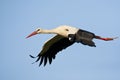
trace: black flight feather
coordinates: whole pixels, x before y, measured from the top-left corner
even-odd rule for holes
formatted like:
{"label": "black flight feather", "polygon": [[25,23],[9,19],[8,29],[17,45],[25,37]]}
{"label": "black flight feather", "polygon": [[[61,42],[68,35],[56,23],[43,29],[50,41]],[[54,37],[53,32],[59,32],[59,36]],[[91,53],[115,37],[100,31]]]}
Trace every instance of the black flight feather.
{"label": "black flight feather", "polygon": [[49,59],[49,64],[53,63],[52,62],[52,59],[55,59],[55,55],[60,51],[66,48],[74,43],[75,42],[70,42],[68,38],[62,38],[50,46],[48,50],[45,52],[41,54],[41,52],[39,53],[37,57],[39,58],[35,61],[38,62],[40,59],[40,62],[39,67],[44,61],[44,67],[47,63]]}

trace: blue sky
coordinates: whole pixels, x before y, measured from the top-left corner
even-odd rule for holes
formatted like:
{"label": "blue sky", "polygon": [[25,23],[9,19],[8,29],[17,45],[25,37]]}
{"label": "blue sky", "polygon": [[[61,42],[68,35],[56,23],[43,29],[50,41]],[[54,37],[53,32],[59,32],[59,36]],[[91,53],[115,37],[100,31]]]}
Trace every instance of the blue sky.
{"label": "blue sky", "polygon": [[47,29],[51,29],[56,27],[60,25],[69,25],[84,29],[93,32],[98,35],[105,37],[120,37],[120,0],[0,0],[0,23],[1,29],[0,33],[1,39],[1,43],[0,67],[0,79],[3,80],[59,80],[113,80],[120,80],[120,52],[119,48],[120,44],[120,40],[119,38],[113,41],[107,42],[98,40],[94,40],[97,46],[96,48],[85,46],[81,44],[75,44],[60,52],[58,53],[56,58],[50,66],[49,63],[46,67],[40,66],[42,67],[38,67],[38,63],[34,64],[30,64],[36,60],[29,57],[29,54],[36,55],[39,53],[43,45],[46,40],[53,36],[54,35],[37,35],[28,39],[25,39],[25,37],[37,28],[39,27]]}

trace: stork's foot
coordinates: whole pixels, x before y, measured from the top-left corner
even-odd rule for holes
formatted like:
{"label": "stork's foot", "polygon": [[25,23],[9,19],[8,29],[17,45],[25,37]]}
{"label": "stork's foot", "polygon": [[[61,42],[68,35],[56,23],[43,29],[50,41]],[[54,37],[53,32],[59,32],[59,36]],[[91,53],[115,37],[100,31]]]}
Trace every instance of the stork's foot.
{"label": "stork's foot", "polygon": [[118,38],[119,37],[109,38],[103,38],[99,36],[97,36],[94,38],[106,41],[110,41]]}

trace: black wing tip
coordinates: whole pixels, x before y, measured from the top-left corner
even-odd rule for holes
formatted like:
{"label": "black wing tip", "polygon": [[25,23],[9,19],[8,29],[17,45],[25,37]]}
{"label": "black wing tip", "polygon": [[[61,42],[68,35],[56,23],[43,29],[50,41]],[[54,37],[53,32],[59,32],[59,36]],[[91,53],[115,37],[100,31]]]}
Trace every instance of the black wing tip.
{"label": "black wing tip", "polygon": [[91,47],[96,47],[96,45],[95,45]]}
{"label": "black wing tip", "polygon": [[[38,59],[36,61],[31,64],[33,64],[39,61],[41,57],[39,56],[33,57],[35,56],[29,55],[31,58],[36,58]],[[40,61],[39,67],[40,67],[43,61],[41,63]],[[39,58],[37,58],[37,57],[38,57]]]}
{"label": "black wing tip", "polygon": [[93,45],[89,45],[89,46],[93,47],[97,47],[96,46],[94,43]]}
{"label": "black wing tip", "polygon": [[31,55],[28,55],[32,58],[37,58]]}
{"label": "black wing tip", "polygon": [[47,64],[49,59],[49,64],[53,63],[52,62],[52,58],[44,57],[42,56],[39,64],[39,68],[43,63],[44,68]]}
{"label": "black wing tip", "polygon": [[[32,58],[36,58],[38,59],[36,61],[31,64],[33,64],[39,61],[40,61],[39,66],[39,67],[44,63],[43,67],[44,66],[45,67],[47,63],[47,56],[46,58],[43,56],[39,56],[35,57],[31,55],[29,56]],[[39,58],[37,58],[37,57],[38,57]]]}
{"label": "black wing tip", "polygon": [[[45,67],[47,63],[47,57],[45,58],[42,56],[37,56],[35,57],[31,55],[28,55],[32,58],[36,58],[38,59],[36,61],[31,64],[33,64],[39,61],[40,59],[39,68],[41,66],[44,61],[44,65],[43,66]],[[38,57],[39,58],[37,58],[37,57]],[[50,62],[50,64],[51,64],[51,63]]]}

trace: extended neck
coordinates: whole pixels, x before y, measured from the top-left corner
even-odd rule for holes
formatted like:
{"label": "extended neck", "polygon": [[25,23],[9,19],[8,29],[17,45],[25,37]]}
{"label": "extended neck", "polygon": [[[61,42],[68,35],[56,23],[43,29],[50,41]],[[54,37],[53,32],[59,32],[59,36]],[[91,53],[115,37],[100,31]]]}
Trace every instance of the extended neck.
{"label": "extended neck", "polygon": [[49,30],[43,29],[42,29],[40,33],[45,34],[57,34],[56,30],[54,29]]}

